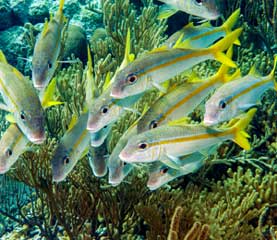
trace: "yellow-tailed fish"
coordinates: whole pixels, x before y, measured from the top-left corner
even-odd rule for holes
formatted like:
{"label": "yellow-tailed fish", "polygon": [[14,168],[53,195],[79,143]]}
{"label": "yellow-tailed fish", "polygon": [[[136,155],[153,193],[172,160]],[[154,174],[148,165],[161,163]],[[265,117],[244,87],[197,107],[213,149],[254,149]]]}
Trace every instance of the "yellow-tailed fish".
{"label": "yellow-tailed fish", "polygon": [[274,87],[277,91],[277,85],[274,73],[276,68],[277,62],[277,57],[275,55],[274,66],[270,74],[264,77],[259,75],[255,73],[254,66],[249,74],[243,77],[228,83],[218,88],[205,105],[204,124],[207,125],[214,125],[224,121],[226,121],[238,115],[244,111],[256,105],[265,91]]}
{"label": "yellow-tailed fish", "polygon": [[37,40],[35,44],[33,56],[32,61],[32,78],[34,86],[39,90],[41,90],[46,87],[49,82],[53,76],[54,73],[57,66],[57,61],[60,53],[61,45],[61,40],[64,27],[65,19],[63,12],[64,0],[60,0],[60,5],[58,10],[55,15],[50,17],[50,21],[45,21],[44,27]]}
{"label": "yellow-tailed fish", "polygon": [[110,93],[111,87],[110,87],[105,91],[95,100],[93,105],[92,106],[89,110],[89,115],[87,124],[87,128],[90,132],[94,133],[99,131],[104,127],[113,123],[119,119],[126,110],[129,111],[134,111],[132,110],[132,106],[141,96],[141,94],[129,97],[125,99],[119,100],[114,98],[110,96]]}
{"label": "yellow-tailed fish", "polygon": [[63,181],[66,177],[71,171],[76,164],[78,160],[85,156],[89,149],[90,135],[86,128],[86,125],[88,117],[88,113],[83,113],[79,118],[75,124],[70,124],[71,127],[66,131],[54,153],[51,163],[52,165],[53,181],[58,182]]}
{"label": "yellow-tailed fish", "polygon": [[[89,114],[87,126],[87,129],[92,132],[97,132],[101,130],[105,126],[111,124],[117,120],[123,114],[125,110],[129,110],[133,111],[131,108],[134,103],[142,96],[140,95],[132,96],[123,100],[118,100],[111,97],[111,83],[115,79],[110,79],[110,75],[108,73],[105,81],[105,85],[103,93],[97,98],[95,100],[92,104],[88,103],[89,109]],[[133,61],[134,56],[130,52],[130,29],[128,31],[126,39],[126,43],[125,56],[119,69],[123,69],[126,66]],[[92,84],[90,84],[87,91],[91,91]]]}
{"label": "yellow-tailed fish", "polygon": [[171,126],[165,125],[134,136],[129,139],[127,144],[121,152],[119,156],[122,160],[129,163],[142,162],[151,162],[159,160],[170,166],[171,163],[181,166],[179,157],[201,150],[220,143],[226,140],[231,140],[235,142],[244,149],[248,150],[250,149],[250,145],[247,139],[249,136],[244,130],[248,125],[256,111],[256,109],[251,109],[249,112],[232,126],[225,129],[221,129],[213,128],[202,125],[189,125]]}
{"label": "yellow-tailed fish", "polygon": [[158,0],[166,4],[161,7],[159,14],[159,18],[161,19],[170,17],[178,11],[182,11],[192,15],[197,16],[201,18],[212,20],[218,18],[220,14],[215,0]]}
{"label": "yellow-tailed fish", "polygon": [[109,183],[113,185],[114,186],[116,186],[122,182],[124,178],[128,175],[133,168],[133,165],[122,161],[120,160],[119,155],[122,150],[127,143],[129,138],[135,135],[136,135],[137,131],[136,128],[136,124],[133,124],[121,137],[117,143],[108,159],[109,179]]}
{"label": "yellow-tailed fish", "polygon": [[41,144],[45,139],[45,131],[44,126],[45,120],[42,106],[38,96],[34,88],[28,79],[23,76],[17,69],[12,66],[8,64],[4,58],[2,58],[0,64],[0,91],[4,101],[4,104],[1,104],[1,108],[12,113],[8,116],[8,120],[15,123],[16,122],[21,130],[28,139],[32,142],[36,144]]}
{"label": "yellow-tailed fish", "polygon": [[173,77],[181,73],[199,63],[209,59],[215,59],[231,67],[236,67],[236,64],[222,52],[228,48],[239,36],[242,30],[241,27],[226,36],[225,38],[219,41],[207,49],[186,49],[182,48],[182,43],[175,48],[171,49],[165,48],[158,49],[144,55],[131,63],[117,74],[116,73],[115,79],[112,85],[111,96],[115,98],[124,98],[141,93],[154,87],[162,90],[163,88],[160,84]]}
{"label": "yellow-tailed fish", "polygon": [[106,159],[107,151],[106,145],[105,144],[101,146],[96,148],[92,148],[90,149],[89,164],[92,170],[94,175],[97,177],[102,177],[106,175],[107,171],[107,163]]}
{"label": "yellow-tailed fish", "polygon": [[7,172],[10,168],[17,160],[21,154],[25,152],[27,149],[27,145],[29,141],[20,130],[16,124],[11,124],[5,132],[2,137],[0,141],[0,174],[3,174]]}
{"label": "yellow-tailed fish", "polygon": [[112,128],[112,124],[110,124],[105,126],[97,132],[90,133],[91,138],[90,143],[91,141],[91,146],[94,147],[98,147],[102,145],[110,132]]}
{"label": "yellow-tailed fish", "polygon": [[[196,26],[192,23],[190,23],[177,32],[172,35],[165,41],[164,45],[170,48],[174,47],[177,41],[181,41],[183,46],[187,48],[204,48],[208,47],[221,37],[225,37],[229,33],[236,23],[239,17],[240,13],[240,9],[237,9],[222,25],[218,27],[214,27],[208,22]],[[237,39],[234,43],[239,45],[239,41]]]}
{"label": "yellow-tailed fish", "polygon": [[171,168],[164,164],[160,162],[156,162],[150,167],[149,172],[149,177],[147,183],[147,187],[151,190],[156,190],[156,189],[181,176],[183,176],[193,172],[196,172],[199,168],[203,166],[206,156],[200,153],[200,152],[196,152],[182,157],[180,159],[181,164],[180,169],[177,169]]}
{"label": "yellow-tailed fish", "polygon": [[[174,88],[167,93],[161,96],[147,111],[141,118],[138,123],[137,127],[139,133],[158,127],[170,121],[178,119],[188,115],[211,93],[218,87],[227,82],[233,79],[238,75],[239,71],[232,75],[227,74],[229,69],[226,65],[222,65],[217,73],[207,79],[208,80],[201,81],[198,79],[193,79],[187,82],[180,86]],[[227,56],[230,57],[232,56],[232,47],[230,47],[227,52]]]}

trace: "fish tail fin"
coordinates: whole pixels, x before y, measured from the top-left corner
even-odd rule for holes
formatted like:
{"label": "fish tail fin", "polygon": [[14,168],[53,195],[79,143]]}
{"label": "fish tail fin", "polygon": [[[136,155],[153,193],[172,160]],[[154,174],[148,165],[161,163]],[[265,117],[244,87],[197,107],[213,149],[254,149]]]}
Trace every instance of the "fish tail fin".
{"label": "fish tail fin", "polygon": [[[222,64],[217,73],[218,81],[225,83],[233,80],[237,78],[241,75],[240,69],[238,67],[236,70],[233,74],[228,74],[229,69],[230,69],[228,65]],[[231,59],[233,54],[233,45],[231,45],[229,49],[227,51],[226,56]]]}
{"label": "fish tail fin", "polygon": [[60,0],[59,6],[59,10],[58,10],[61,14],[63,12],[64,2],[66,0]]}
{"label": "fish tail fin", "polygon": [[250,137],[246,131],[245,130],[246,127],[248,126],[257,110],[256,108],[252,108],[254,109],[250,109],[240,120],[236,122],[232,128],[234,131],[234,137],[233,141],[239,145],[241,147],[246,150],[250,150],[251,147],[249,142],[247,138],[249,138]]}
{"label": "fish tail fin", "polygon": [[53,78],[52,80],[44,91],[43,93],[42,91],[41,97],[40,95],[42,107],[45,109],[50,107],[53,106],[60,105],[64,103],[59,101],[54,100],[54,94],[56,87],[56,78]]}
{"label": "fish tail fin", "polygon": [[166,19],[175,14],[178,10],[173,7],[172,6],[167,4],[163,4],[160,8],[159,10],[158,19]]}
{"label": "fish tail fin", "polygon": [[4,63],[8,63],[6,58],[2,50],[0,50],[0,62]]}
{"label": "fish tail fin", "polygon": [[207,49],[214,55],[215,59],[224,64],[231,67],[236,68],[236,65],[230,58],[226,56],[223,52],[224,51],[232,45],[234,41],[238,38],[242,31],[242,28],[239,28],[229,34],[224,38],[217,42]]}
{"label": "fish tail fin", "polygon": [[[226,33],[227,34],[229,34],[236,23],[240,15],[240,8],[237,9],[237,10],[233,12],[229,18],[225,21],[221,27]],[[237,39],[233,42],[235,43],[233,44],[240,45],[240,43],[239,39]]]}
{"label": "fish tail fin", "polygon": [[274,86],[276,91],[277,91],[277,79],[275,79],[275,73],[277,66],[277,53],[274,57],[274,65],[272,70],[269,75],[269,78],[272,78],[274,82]]}
{"label": "fish tail fin", "polygon": [[92,60],[90,48],[88,43],[87,47],[87,51],[88,63],[87,63],[89,71],[93,71]]}

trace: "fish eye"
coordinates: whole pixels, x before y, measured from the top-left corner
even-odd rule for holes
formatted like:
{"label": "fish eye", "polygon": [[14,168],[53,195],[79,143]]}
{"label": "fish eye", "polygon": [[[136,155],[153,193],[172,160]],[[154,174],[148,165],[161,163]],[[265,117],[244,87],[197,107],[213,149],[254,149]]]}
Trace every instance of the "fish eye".
{"label": "fish eye", "polygon": [[9,157],[12,155],[12,150],[8,148],[6,151],[6,156]]}
{"label": "fish eye", "polygon": [[202,5],[203,4],[203,0],[195,0],[195,3],[198,5]]}
{"label": "fish eye", "polygon": [[141,150],[145,150],[148,146],[147,143],[143,142],[138,144],[138,148]]}
{"label": "fish eye", "polygon": [[24,121],[26,118],[24,111],[21,111],[20,116],[20,118]]}
{"label": "fish eye", "polygon": [[150,129],[157,128],[158,126],[158,124],[156,120],[152,120],[154,121],[151,121],[150,125]]}
{"label": "fish eye", "polygon": [[138,77],[134,74],[131,74],[127,76],[127,81],[132,84],[135,82],[136,82],[137,78]]}
{"label": "fish eye", "polygon": [[51,69],[52,68],[52,64],[51,61],[48,61],[48,68]]}
{"label": "fish eye", "polygon": [[102,114],[106,114],[107,113],[109,109],[108,106],[102,106],[100,110]]}
{"label": "fish eye", "polygon": [[164,169],[163,167],[160,171],[161,174],[163,174],[167,173],[168,169],[169,170],[166,166]]}
{"label": "fish eye", "polygon": [[128,164],[125,162],[123,162],[123,166],[126,166]]}
{"label": "fish eye", "polygon": [[70,161],[69,157],[67,156],[66,155],[63,159],[64,166],[65,165],[67,165]]}
{"label": "fish eye", "polygon": [[107,127],[107,125],[102,128],[106,129]]}
{"label": "fish eye", "polygon": [[226,108],[227,104],[224,100],[221,100],[219,103],[219,108],[222,110]]}

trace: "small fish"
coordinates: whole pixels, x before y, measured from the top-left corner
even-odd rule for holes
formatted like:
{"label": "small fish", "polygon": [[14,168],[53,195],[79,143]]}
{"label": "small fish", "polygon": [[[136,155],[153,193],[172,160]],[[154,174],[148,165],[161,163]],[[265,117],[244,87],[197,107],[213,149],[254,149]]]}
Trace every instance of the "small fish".
{"label": "small fish", "polygon": [[116,74],[115,79],[112,85],[111,96],[115,98],[124,98],[141,93],[151,88],[155,87],[164,92],[163,88],[160,84],[173,77],[181,73],[199,63],[209,59],[215,59],[231,67],[236,67],[236,64],[221,51],[223,51],[229,48],[234,41],[238,38],[242,30],[241,28],[240,28],[227,35],[224,39],[220,40],[209,48],[205,49],[183,49],[181,43],[175,48],[171,49],[165,48],[158,49],[146,54],[132,62],[126,67]]}
{"label": "small fish", "polygon": [[27,150],[27,145],[29,141],[20,130],[16,124],[11,124],[5,132],[2,137],[0,141],[0,174],[2,174],[6,173],[17,160],[18,160],[19,156]]}
{"label": "small fish", "polygon": [[[161,96],[148,110],[141,118],[137,126],[139,133],[158,127],[170,121],[178,119],[188,115],[212,92],[219,86],[233,79],[238,75],[238,71],[234,74],[230,76],[227,73],[229,69],[226,65],[222,65],[216,74],[203,81],[202,79],[201,82],[198,78],[190,80],[186,83],[181,86],[175,87],[167,93]],[[232,47],[230,47],[227,52],[226,56],[231,57],[232,55]]]}
{"label": "small fish", "polygon": [[102,177],[106,175],[107,171],[107,160],[106,162],[107,148],[105,144],[99,147],[95,148],[90,148],[89,163],[94,175],[97,177]]}
{"label": "small fish", "polygon": [[200,153],[200,152],[197,152],[190,154],[180,158],[181,165],[179,170],[172,168],[171,168],[166,165],[162,163],[158,162],[152,163],[155,165],[150,168],[149,176],[147,184],[147,187],[151,190],[155,190],[165,184],[181,176],[183,176],[193,172],[196,172],[199,168],[203,166],[206,156]]}
{"label": "small fish", "polygon": [[160,11],[159,16],[160,19],[167,18],[171,16],[177,12],[178,11],[182,11],[195,16],[206,19],[213,20],[218,18],[220,14],[215,0],[158,0],[165,3],[166,3],[162,8]]}
{"label": "small fish", "polygon": [[276,91],[277,89],[277,84],[274,75],[277,63],[277,56],[275,56],[274,65],[273,69],[269,75],[263,77],[255,73],[254,66],[249,74],[243,77],[225,84],[216,90],[216,91],[212,96],[206,103],[205,105],[204,124],[208,126],[213,125],[229,120],[252,107],[256,105],[265,91],[275,86]]}
{"label": "small fish", "polygon": [[247,139],[248,135],[244,130],[248,125],[256,111],[256,109],[251,109],[244,117],[234,123],[234,125],[224,129],[220,129],[212,128],[201,125],[187,125],[171,126],[165,125],[134,136],[129,139],[127,144],[119,155],[122,160],[129,163],[144,162],[151,162],[159,160],[168,165],[177,169],[181,165],[179,157],[204,149],[227,140],[231,140],[235,142],[244,149],[248,150],[250,149],[250,145]]}
{"label": "small fish", "polygon": [[91,138],[90,143],[91,141],[91,146],[94,147],[100,147],[104,142],[110,132],[112,128],[112,124],[111,124],[104,126],[102,129],[97,132],[93,133],[90,133]]}
{"label": "small fish", "polygon": [[90,132],[94,133],[99,131],[104,127],[113,123],[118,120],[118,118],[122,116],[126,110],[129,111],[135,111],[133,110],[132,110],[132,106],[141,96],[141,94],[140,94],[126,98],[127,99],[121,100],[115,99],[110,96],[111,92],[111,87],[110,87],[105,91],[95,100],[93,105],[89,110],[89,115],[87,124],[87,128]]}
{"label": "small fish", "polygon": [[[190,23],[177,32],[170,36],[163,44],[169,48],[173,48],[177,41],[181,41],[184,48],[207,48],[217,40],[222,37],[224,37],[229,34],[236,23],[240,15],[240,9],[237,9],[222,25],[218,27],[214,27],[208,22],[204,23],[195,27],[193,23]],[[240,43],[237,39],[234,43],[240,46]]]}
{"label": "small fish", "polygon": [[15,68],[7,63],[5,57],[1,51],[0,74],[0,92],[4,100],[4,104],[1,104],[0,108],[11,113],[10,115],[7,115],[7,120],[14,123],[18,123],[18,126],[27,138],[32,142],[36,144],[40,144],[46,139],[44,125],[45,124],[44,113],[40,100],[35,90],[27,78],[26,78]]}
{"label": "small fish", "polygon": [[61,139],[59,144],[55,151],[51,162],[52,166],[53,177],[53,181],[58,182],[63,181],[66,177],[71,171],[74,167],[79,159],[86,155],[89,149],[90,135],[86,128],[86,125],[88,117],[88,113],[83,113],[79,118],[76,123],[72,123],[69,128]]}
{"label": "small fish", "polygon": [[124,178],[128,175],[133,168],[133,165],[122,161],[119,157],[119,155],[122,150],[127,143],[129,138],[133,136],[137,133],[136,126],[136,124],[133,124],[121,137],[117,143],[108,159],[109,179],[109,183],[113,185],[114,186],[116,186],[122,182]]}
{"label": "small fish", "polygon": [[61,40],[64,28],[64,24],[66,20],[63,13],[64,0],[60,0],[60,4],[59,8],[53,18],[51,15],[49,23],[48,21],[45,22],[44,27],[35,44],[33,56],[32,61],[32,78],[35,89],[41,90],[46,87],[49,82],[53,76],[58,63],[57,61],[60,53],[61,45]]}
{"label": "small fish", "polygon": [[[101,95],[94,100],[93,97],[88,98],[87,103],[89,107],[89,115],[88,119],[87,128],[90,132],[97,132],[101,130],[104,126],[109,125],[113,123],[127,110],[133,111],[131,107],[142,95],[133,96],[123,100],[125,101],[118,100],[111,97],[111,83],[115,80],[110,78],[110,74],[107,75],[104,86],[104,90]],[[123,60],[118,71],[126,66],[133,61],[134,55],[130,53],[130,43],[131,45],[130,29],[128,29],[126,40],[125,55]],[[92,96],[91,92],[93,88],[92,80],[87,85],[87,93]],[[91,102],[93,98],[93,103]]]}

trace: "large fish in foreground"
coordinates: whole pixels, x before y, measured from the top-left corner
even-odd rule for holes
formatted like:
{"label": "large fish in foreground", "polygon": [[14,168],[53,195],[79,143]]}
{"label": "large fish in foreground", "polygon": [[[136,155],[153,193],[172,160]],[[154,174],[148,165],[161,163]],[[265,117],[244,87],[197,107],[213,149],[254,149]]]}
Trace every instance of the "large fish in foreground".
{"label": "large fish in foreground", "polygon": [[216,19],[218,18],[220,14],[215,0],[158,0],[167,4],[165,5],[164,5],[160,11],[159,18],[162,18],[161,19],[170,17],[178,11],[182,11],[192,15],[211,20]]}
{"label": "large fish in foreground", "polygon": [[57,62],[60,52],[61,46],[61,42],[64,26],[66,20],[63,13],[64,0],[60,0],[60,5],[58,10],[55,15],[50,17],[50,21],[45,21],[44,27],[37,40],[35,44],[33,56],[32,61],[32,78],[35,89],[41,90],[46,87],[49,82],[53,76],[54,73],[57,66]]}
{"label": "large fish in foreground", "polygon": [[17,160],[21,154],[25,152],[27,149],[27,145],[29,141],[20,130],[16,124],[11,124],[5,132],[1,138],[0,143],[0,174],[3,174],[7,172],[10,168]]}
{"label": "large fish in foreground", "polygon": [[231,67],[236,67],[236,64],[222,52],[230,47],[239,36],[242,30],[241,27],[226,36],[225,38],[219,41],[207,49],[186,49],[182,48],[182,43],[175,48],[171,49],[165,48],[158,49],[146,54],[132,62],[126,67],[116,74],[115,79],[112,85],[111,96],[115,98],[124,98],[144,92],[154,87],[162,90],[161,82],[162,83],[172,78],[199,63],[209,59],[215,59]]}
{"label": "large fish in foreground", "polygon": [[264,92],[270,88],[274,88],[274,86],[277,91],[277,84],[275,75],[275,71],[277,63],[277,56],[275,56],[274,65],[273,69],[269,75],[263,77],[255,73],[254,67],[249,74],[243,77],[225,84],[216,90],[212,97],[207,101],[205,105],[204,124],[209,126],[214,125],[233,118],[257,104]]}
{"label": "large fish in foreground", "polygon": [[[137,125],[138,134],[139,133],[158,127],[170,121],[178,119],[188,115],[212,92],[218,87],[234,78],[238,75],[238,70],[232,75],[227,74],[229,69],[226,65],[222,65],[216,74],[203,81],[197,78],[182,84],[181,86],[174,87],[167,93],[161,96],[147,111],[140,119]],[[232,47],[230,47],[227,52],[227,57],[232,57]]]}
{"label": "large fish in foreground", "polygon": [[69,128],[61,139],[59,144],[54,153],[51,163],[52,165],[53,179],[56,183],[64,180],[68,174],[69,174],[76,164],[78,160],[85,156],[89,149],[90,135],[86,128],[86,124],[88,117],[88,113],[83,113],[79,118],[75,124],[70,124]]}
{"label": "large fish in foreground", "polygon": [[7,63],[5,58],[2,52],[0,52],[1,59],[0,66],[0,92],[5,104],[1,104],[0,108],[11,113],[9,116],[9,121],[17,123],[19,127],[25,136],[32,142],[36,144],[40,144],[46,139],[44,126],[45,122],[43,109],[39,98],[34,88],[28,79],[23,76],[17,69]]}
{"label": "large fish in foreground", "polygon": [[198,151],[223,142],[227,140],[232,140],[244,149],[248,150],[250,149],[250,145],[247,139],[248,135],[244,130],[248,125],[252,119],[257,109],[252,109],[238,121],[233,124],[234,125],[224,129],[211,128],[201,125],[189,125],[171,126],[165,125],[134,136],[129,139],[127,144],[119,155],[122,160],[129,163],[144,162],[151,162],[159,160],[163,162],[168,166],[181,165],[179,157]]}

